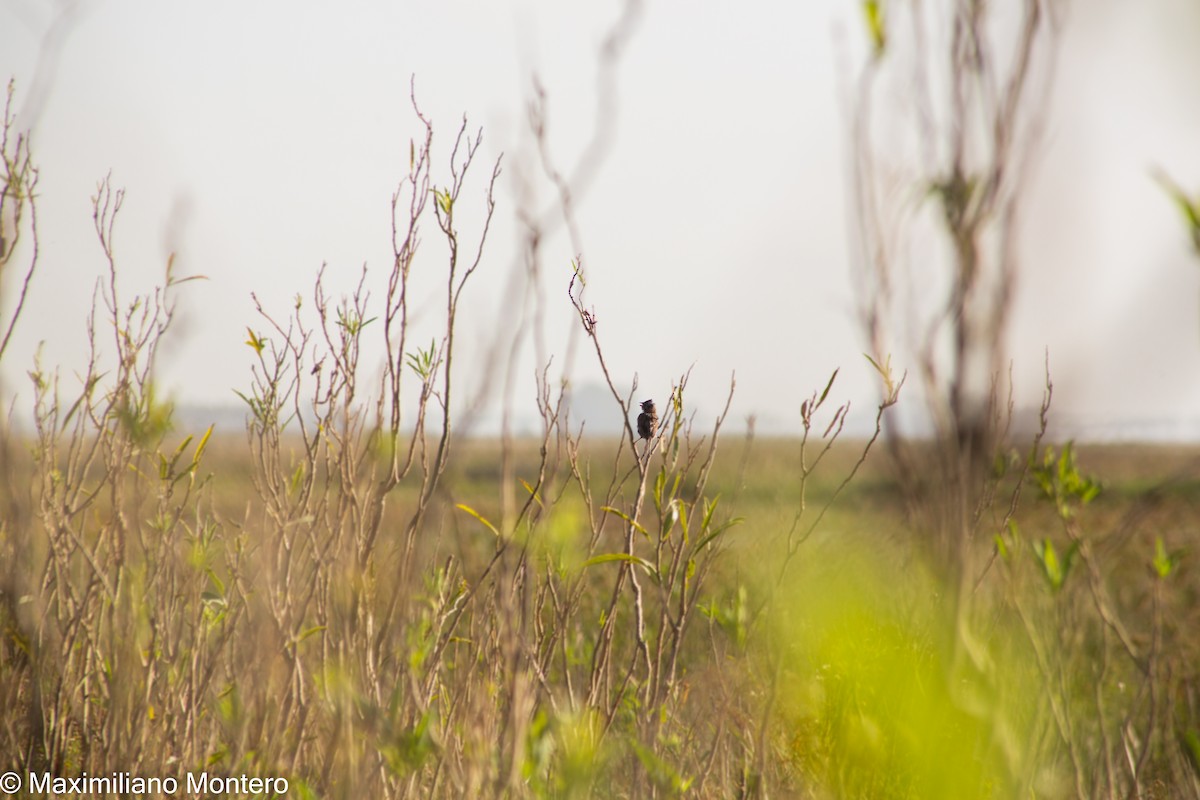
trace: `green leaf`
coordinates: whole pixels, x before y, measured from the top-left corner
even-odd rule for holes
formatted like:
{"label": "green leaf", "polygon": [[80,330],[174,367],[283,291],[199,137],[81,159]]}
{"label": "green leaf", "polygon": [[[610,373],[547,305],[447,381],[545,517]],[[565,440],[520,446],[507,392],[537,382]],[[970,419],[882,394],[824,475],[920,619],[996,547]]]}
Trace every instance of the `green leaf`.
{"label": "green leaf", "polygon": [[520,478],[520,482],[522,485],[531,496],[538,506],[544,508],[544,505],[535,488],[524,479]]}
{"label": "green leaf", "polygon": [[620,518],[639,532],[648,537],[648,533],[643,526],[634,520],[626,513],[613,507],[605,506],[601,510],[605,512],[610,513]]}
{"label": "green leaf", "polygon": [[298,462],[290,479],[289,486],[289,491],[292,495],[296,494],[301,486],[305,476],[305,466],[304,462]]}
{"label": "green leaf", "polygon": [[885,358],[882,364],[866,353],[863,353],[864,356],[881,377],[884,383],[886,396],[889,403],[894,403],[898,396],[899,388],[903,383],[903,379],[898,386],[892,373],[891,359],[890,354]]}
{"label": "green leaf", "polygon": [[265,337],[258,335],[251,329],[247,326],[248,339],[245,343],[253,348],[258,354],[262,353],[266,343]]}
{"label": "green leaf", "polygon": [[1184,217],[1193,246],[1200,254],[1200,198],[1192,199],[1162,171],[1155,169],[1152,176],[1160,184],[1177,206]]}
{"label": "green leaf", "polygon": [[632,554],[620,553],[609,553],[592,557],[582,564],[585,568],[605,563],[616,562],[623,562],[638,566],[642,568],[657,582],[658,576],[657,570],[654,565],[645,559]]}
{"label": "green leaf", "polygon": [[826,386],[820,396],[817,402],[817,406],[820,406],[826,399],[837,377],[840,368],[836,368],[832,374]]}
{"label": "green leaf", "polygon": [[1042,559],[1042,568],[1052,588],[1056,589],[1062,585],[1062,565],[1058,563],[1058,554],[1051,540],[1047,539],[1033,546],[1037,548],[1038,558]]}
{"label": "green leaf", "polygon": [[337,320],[336,324],[344,330],[349,335],[353,337],[359,335],[363,329],[378,318],[373,317],[364,321],[356,311],[339,308],[337,311]]}
{"label": "green leaf", "polygon": [[716,508],[720,498],[719,494],[710,501],[705,501],[704,506],[704,511],[701,523],[701,531],[707,531],[710,525]]}
{"label": "green leaf", "polygon": [[438,206],[445,215],[449,216],[452,210],[453,199],[448,190],[442,190],[434,189],[435,196]]}
{"label": "green leaf", "polygon": [[676,522],[680,520],[682,514],[685,510],[680,500],[676,498],[671,500],[663,511],[660,527],[660,540],[666,540],[674,526]]}
{"label": "green leaf", "polygon": [[863,7],[868,30],[874,53],[876,57],[882,55],[886,46],[886,30],[883,10],[881,0],[864,0]]}
{"label": "green leaf", "polygon": [[225,593],[225,585],[211,568],[208,569],[206,569],[206,573],[217,594],[223,597]]}
{"label": "green leaf", "polygon": [[492,523],[472,508],[464,504],[460,503],[455,506],[466,512],[477,519],[491,531],[497,538],[501,538],[500,532]]}
{"label": "green leaf", "polygon": [[199,463],[208,443],[215,426],[210,424],[198,445],[192,459],[192,466],[196,467]]}
{"label": "green leaf", "polygon": [[1098,496],[1102,488],[1100,483],[1080,471],[1076,463],[1076,456],[1073,442],[1068,442],[1059,455],[1053,448],[1046,448],[1039,466],[1034,466],[1031,473],[1043,496],[1055,503],[1062,518],[1067,519],[1073,516],[1078,507],[1086,505]]}
{"label": "green leaf", "polygon": [[997,552],[1004,561],[1009,561],[1009,550],[1001,535],[998,533],[994,535],[994,542]]}
{"label": "green leaf", "polygon": [[427,380],[433,372],[435,364],[436,348],[436,341],[431,338],[431,344],[428,350],[417,348],[416,353],[408,353],[406,356],[410,368],[423,380]]}
{"label": "green leaf", "polygon": [[296,639],[296,643],[298,644],[308,638],[315,634],[326,630],[327,626],[319,625],[320,626],[315,626],[308,629],[299,634]]}
{"label": "green leaf", "polygon": [[188,434],[178,446],[174,452],[170,463],[171,473],[173,474],[175,466],[187,447],[191,442],[195,436]]}
{"label": "green leaf", "polygon": [[1048,537],[1040,541],[1034,543],[1034,550],[1043,571],[1044,576],[1053,592],[1059,591],[1064,584],[1079,548],[1079,542],[1075,541],[1064,555],[1060,558],[1055,547]]}
{"label": "green leaf", "polygon": [[693,549],[693,553],[699,552],[703,548],[709,544],[719,536],[729,529],[744,522],[744,518],[740,517],[730,519],[726,522],[719,525],[708,533],[700,538]]}
{"label": "green leaf", "polygon": [[1043,569],[1043,573],[1052,587],[1056,589],[1061,585],[1061,569],[1053,543],[1048,538],[1034,543],[1034,549]]}
{"label": "green leaf", "polygon": [[1181,556],[1179,552],[1167,553],[1163,540],[1161,536],[1156,536],[1155,547],[1155,554],[1152,563],[1155,570],[1159,578],[1166,578],[1174,571],[1178,564]]}

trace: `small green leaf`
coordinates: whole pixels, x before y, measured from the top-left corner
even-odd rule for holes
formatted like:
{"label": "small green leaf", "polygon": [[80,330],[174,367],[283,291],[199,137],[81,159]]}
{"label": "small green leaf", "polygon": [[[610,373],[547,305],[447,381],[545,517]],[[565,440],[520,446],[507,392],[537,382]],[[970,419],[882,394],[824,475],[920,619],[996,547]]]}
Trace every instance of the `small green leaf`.
{"label": "small green leaf", "polygon": [[1200,197],[1193,200],[1175,183],[1163,172],[1163,171],[1155,169],[1152,176],[1165,190],[1179,209],[1184,217],[1193,246],[1198,254],[1200,254]]}
{"label": "small green leaf", "polygon": [[692,552],[698,552],[713,541],[719,536],[729,529],[744,522],[744,518],[740,517],[730,519],[726,522],[719,525],[714,528],[698,540]]}
{"label": "small green leaf", "polygon": [[1009,550],[1001,535],[998,533],[994,535],[994,542],[997,552],[1004,561],[1009,561]]}
{"label": "small green leaf", "polygon": [[305,475],[305,466],[304,462],[299,462],[290,479],[289,486],[289,492],[293,495],[297,493],[303,482]]}
{"label": "small green leaf", "polygon": [[1156,535],[1155,548],[1155,554],[1152,563],[1155,570],[1159,578],[1166,578],[1174,571],[1178,564],[1181,556],[1178,552],[1167,553],[1162,537]]}
{"label": "small green leaf", "polygon": [[642,568],[656,581],[658,580],[658,575],[656,567],[645,559],[634,555],[623,553],[609,553],[592,557],[582,564],[585,568],[605,563],[616,562],[623,562],[638,566]]}
{"label": "small green leaf", "polygon": [[308,629],[299,634],[296,639],[296,643],[298,644],[308,638],[315,634],[326,630],[327,626],[319,625],[320,626],[315,626]]}
{"label": "small green leaf", "polygon": [[1061,569],[1053,543],[1048,538],[1034,543],[1035,553],[1039,559],[1045,576],[1053,588],[1057,589],[1061,582]]}
{"label": "small green leaf", "polygon": [[1079,548],[1079,541],[1074,542],[1065,554],[1060,558],[1055,547],[1049,538],[1034,543],[1034,550],[1043,571],[1044,576],[1053,592],[1059,591],[1064,584]]}
{"label": "small green leaf", "polygon": [[886,397],[889,404],[896,401],[900,387],[903,383],[903,378],[898,385],[892,372],[891,359],[890,354],[884,359],[882,364],[868,354],[864,353],[864,356],[881,377],[884,383]]}
{"label": "small green leaf", "polygon": [[448,190],[442,190],[434,189],[435,198],[439,207],[443,214],[450,216],[452,209],[453,199]]}
{"label": "small green leaf", "polygon": [[680,520],[682,510],[682,504],[678,498],[674,498],[668,503],[663,513],[660,528],[660,540],[664,540],[668,537],[676,522]]}
{"label": "small green leaf", "polygon": [[165,480],[176,477],[175,469],[186,448],[194,438],[192,435],[187,435],[175,450],[169,463],[160,455],[163,464],[160,468],[161,477]]}
{"label": "small green leaf", "polygon": [[704,506],[704,511],[701,523],[701,530],[704,531],[708,530],[712,520],[713,515],[715,511],[720,498],[719,494],[710,501],[705,501]]}
{"label": "small green leaf", "polygon": [[498,538],[500,538],[500,533],[496,527],[478,512],[464,504],[460,503],[455,506],[466,512],[477,519],[484,525]]}
{"label": "small green leaf", "polygon": [[1033,542],[1033,553],[1037,555],[1038,562],[1042,567],[1042,573],[1053,592],[1061,588],[1063,579],[1062,566],[1058,560],[1058,552],[1054,545],[1048,538],[1041,541]]}
{"label": "small green leaf", "polygon": [[883,8],[880,0],[864,0],[863,7],[868,30],[875,57],[882,56],[886,46],[886,32]]}
{"label": "small green leaf", "polygon": [[827,384],[817,402],[817,406],[823,404],[829,393],[837,377],[840,368],[836,368],[832,374]]}
{"label": "small green leaf", "polygon": [[225,585],[215,573],[212,569],[206,569],[206,573],[217,595],[223,597],[225,593]]}
{"label": "small green leaf", "polygon": [[364,321],[359,314],[355,311],[339,308],[337,311],[338,318],[336,324],[352,337],[358,336],[365,327],[378,318],[373,317]]}
{"label": "small green leaf", "polygon": [[245,343],[253,348],[258,354],[262,353],[266,343],[265,337],[258,335],[251,329],[247,326],[248,339]]}
{"label": "small green leaf", "polygon": [[428,350],[417,348],[417,352],[407,354],[408,363],[410,367],[423,381],[429,379],[433,372],[435,367],[436,349],[436,341],[431,339],[431,343]]}
{"label": "small green leaf", "polygon": [[648,537],[648,533],[643,526],[634,520],[626,513],[613,507],[605,506],[601,510],[605,512],[610,513],[620,518],[639,532]]}
{"label": "small green leaf", "polygon": [[1098,496],[1102,488],[1100,483],[1080,471],[1076,463],[1076,456],[1073,442],[1068,442],[1059,455],[1052,446],[1045,449],[1040,465],[1032,467],[1031,473],[1043,497],[1054,502],[1062,519],[1070,519],[1080,506],[1086,505]]}
{"label": "small green leaf", "polygon": [[532,497],[539,507],[544,508],[544,505],[540,497],[534,487],[527,482],[524,478],[519,479],[521,484]]}
{"label": "small green leaf", "polygon": [[192,459],[192,466],[196,467],[199,463],[208,443],[214,429],[214,425],[210,424],[197,446]]}

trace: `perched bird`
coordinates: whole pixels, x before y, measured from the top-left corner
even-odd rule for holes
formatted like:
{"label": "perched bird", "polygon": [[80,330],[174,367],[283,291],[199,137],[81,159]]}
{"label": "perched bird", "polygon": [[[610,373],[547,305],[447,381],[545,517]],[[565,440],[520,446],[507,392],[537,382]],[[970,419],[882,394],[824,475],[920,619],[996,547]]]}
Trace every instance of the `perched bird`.
{"label": "perched bird", "polygon": [[641,403],[642,413],[638,416],[637,423],[637,428],[640,439],[651,440],[657,432],[658,418],[653,400],[648,400]]}

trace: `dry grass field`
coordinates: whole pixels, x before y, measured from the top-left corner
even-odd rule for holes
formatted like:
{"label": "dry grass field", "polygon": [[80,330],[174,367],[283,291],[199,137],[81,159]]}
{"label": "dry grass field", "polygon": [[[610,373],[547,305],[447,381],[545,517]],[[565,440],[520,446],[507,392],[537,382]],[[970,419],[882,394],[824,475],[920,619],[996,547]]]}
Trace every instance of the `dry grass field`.
{"label": "dry grass field", "polygon": [[615,797],[674,796],[930,797],[1099,796],[1137,785],[1139,797],[1194,795],[1200,740],[1196,687],[1197,573],[1190,553],[1200,527],[1200,449],[1133,445],[1079,447],[1072,468],[1101,488],[1085,501],[1069,499],[1070,469],[1043,471],[1062,494],[1057,504],[1029,470],[1013,511],[1019,471],[995,472],[990,505],[982,509],[965,596],[923,516],[940,487],[902,482],[881,442],[857,468],[865,442],[837,442],[805,479],[818,449],[797,439],[722,439],[716,452],[683,440],[673,460],[666,447],[650,457],[641,483],[633,455],[616,441],[548,441],[458,441],[434,492],[420,473],[388,490],[372,532],[369,469],[346,475],[310,459],[301,439],[283,437],[268,451],[253,433],[192,439],[166,432],[160,457],[120,436],[84,441],[98,456],[88,464],[47,442],[9,440],[4,549],[3,736],[10,767],[25,773],[286,777],[294,797],[410,796]]}

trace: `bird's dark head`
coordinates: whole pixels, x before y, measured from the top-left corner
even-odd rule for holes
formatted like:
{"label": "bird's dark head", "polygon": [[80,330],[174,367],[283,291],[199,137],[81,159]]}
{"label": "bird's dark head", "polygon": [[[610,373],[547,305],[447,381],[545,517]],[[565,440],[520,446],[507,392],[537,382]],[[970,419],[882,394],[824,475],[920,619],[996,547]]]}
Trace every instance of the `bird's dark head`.
{"label": "bird's dark head", "polygon": [[655,410],[655,405],[653,400],[646,400],[641,403],[641,408],[644,412],[649,413],[653,413]]}

